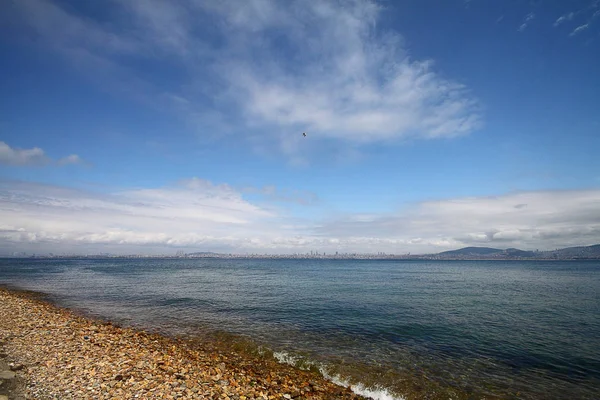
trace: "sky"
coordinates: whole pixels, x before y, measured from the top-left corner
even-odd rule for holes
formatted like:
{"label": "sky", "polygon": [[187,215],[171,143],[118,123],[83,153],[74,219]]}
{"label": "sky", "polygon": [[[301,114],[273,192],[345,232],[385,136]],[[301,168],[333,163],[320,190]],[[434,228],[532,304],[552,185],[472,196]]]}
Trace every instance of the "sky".
{"label": "sky", "polygon": [[600,0],[520,0],[397,0],[287,0],[89,0],[4,0],[0,8],[0,255],[21,252],[41,254],[171,254],[195,251],[274,254],[311,252],[429,253],[469,246],[544,250],[600,242]]}

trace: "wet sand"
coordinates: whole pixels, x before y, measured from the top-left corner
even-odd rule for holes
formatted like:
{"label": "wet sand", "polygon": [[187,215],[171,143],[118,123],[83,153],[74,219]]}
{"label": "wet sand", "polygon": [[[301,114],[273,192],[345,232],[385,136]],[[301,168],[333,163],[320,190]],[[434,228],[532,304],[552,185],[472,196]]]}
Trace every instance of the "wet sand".
{"label": "wet sand", "polygon": [[10,399],[231,399],[239,400],[254,399],[365,399],[350,390],[326,380],[317,372],[300,370],[252,352],[241,350],[230,342],[199,338],[195,340],[165,336],[136,329],[118,326],[110,322],[83,316],[74,311],[57,307],[36,293],[0,288],[0,373],[6,372],[7,379],[0,380],[0,400],[4,394]]}

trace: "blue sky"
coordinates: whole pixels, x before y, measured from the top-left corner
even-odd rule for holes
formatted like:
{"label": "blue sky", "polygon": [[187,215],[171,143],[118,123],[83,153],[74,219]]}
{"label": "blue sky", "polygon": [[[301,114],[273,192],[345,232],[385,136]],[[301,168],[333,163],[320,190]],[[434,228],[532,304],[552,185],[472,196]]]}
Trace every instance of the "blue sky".
{"label": "blue sky", "polygon": [[531,248],[549,248],[600,243],[600,1],[485,1],[481,0],[331,1],[125,1],[9,0],[0,4],[0,251],[57,252],[171,253],[180,250],[287,253],[311,251],[426,252],[471,245]]}

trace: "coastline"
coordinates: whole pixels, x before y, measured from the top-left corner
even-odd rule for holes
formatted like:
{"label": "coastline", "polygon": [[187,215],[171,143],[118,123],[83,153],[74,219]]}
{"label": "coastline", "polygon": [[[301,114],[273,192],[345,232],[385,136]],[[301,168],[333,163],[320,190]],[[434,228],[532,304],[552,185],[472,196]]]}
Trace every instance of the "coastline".
{"label": "coastline", "polygon": [[367,399],[346,388],[329,381],[317,372],[302,370],[263,356],[237,348],[226,341],[219,342],[208,338],[186,339],[166,336],[134,328],[121,327],[111,322],[81,315],[75,311],[52,304],[44,294],[0,286],[0,344],[1,362],[12,365],[14,379],[4,380],[0,390],[6,390],[10,399],[125,399],[129,398],[152,399],[208,399],[217,398],[237,400],[260,399]]}

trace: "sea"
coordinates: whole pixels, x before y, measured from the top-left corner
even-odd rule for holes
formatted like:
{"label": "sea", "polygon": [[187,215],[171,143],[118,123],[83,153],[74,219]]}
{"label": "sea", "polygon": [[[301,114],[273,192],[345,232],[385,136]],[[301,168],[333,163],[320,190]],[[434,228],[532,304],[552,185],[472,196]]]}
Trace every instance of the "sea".
{"label": "sea", "polygon": [[220,333],[241,342],[252,342],[268,356],[301,368],[318,370],[326,377],[372,399],[503,399],[600,399],[600,261],[448,261],[293,259],[0,259],[0,284],[46,293],[54,303],[124,325],[189,337]]}

